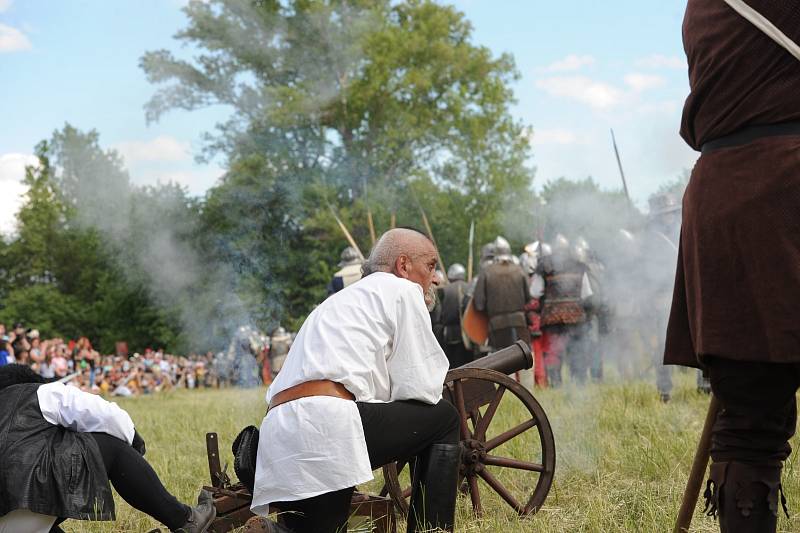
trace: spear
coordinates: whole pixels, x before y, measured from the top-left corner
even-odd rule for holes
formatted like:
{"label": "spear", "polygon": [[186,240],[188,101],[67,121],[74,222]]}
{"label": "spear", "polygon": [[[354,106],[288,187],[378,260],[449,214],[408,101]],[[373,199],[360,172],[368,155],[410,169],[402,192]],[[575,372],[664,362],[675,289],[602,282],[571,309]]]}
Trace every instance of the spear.
{"label": "spear", "polygon": [[364,261],[364,257],[358,246],[352,236],[334,210],[332,206],[328,204],[330,211],[346,238],[349,243],[356,251],[362,261]]}
{"label": "spear", "polygon": [[368,225],[369,229],[371,242],[371,246],[374,247],[376,240],[376,234],[371,210],[368,206],[367,211]]}
{"label": "spear", "polygon": [[371,247],[375,247],[376,238],[376,234],[371,209],[369,206],[368,194],[367,183],[367,179],[365,176],[363,179],[364,197],[364,201],[367,207],[367,215],[368,227],[370,235],[371,243]]}
{"label": "spear", "polygon": [[396,227],[396,212],[394,211],[393,210],[391,214],[390,225],[391,229],[395,229]]}
{"label": "spear", "polygon": [[473,258],[474,236],[474,219],[471,220],[469,235],[469,251],[468,255],[467,276],[467,281],[472,280],[473,264]]}
{"label": "spear", "polygon": [[629,203],[631,203],[631,199],[629,193],[621,161],[614,134],[613,129],[611,129],[612,142],[620,174],[622,182],[625,195]]}
{"label": "spear", "polygon": [[[420,212],[424,224],[429,237],[435,246],[437,259],[442,271],[446,272],[446,267],[441,257],[437,244],[424,209],[418,199],[412,187],[409,187],[413,198]],[[445,276],[442,284],[447,284],[448,282],[447,277]]]}

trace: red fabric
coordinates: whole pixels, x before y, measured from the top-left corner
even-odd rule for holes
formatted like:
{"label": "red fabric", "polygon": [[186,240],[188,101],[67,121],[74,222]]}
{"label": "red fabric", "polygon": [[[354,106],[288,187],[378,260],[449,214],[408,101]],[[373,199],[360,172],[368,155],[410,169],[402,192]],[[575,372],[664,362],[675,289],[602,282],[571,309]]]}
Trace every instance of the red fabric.
{"label": "red fabric", "polygon": [[562,334],[558,334],[551,331],[544,331],[541,338],[543,341],[543,362],[545,366],[553,366],[558,364],[561,360],[562,355],[566,348],[568,336]]}
{"label": "red fabric", "polygon": [[544,354],[545,336],[543,335],[533,339],[531,345],[534,356],[534,384],[542,388],[547,388],[547,381],[543,358]]}

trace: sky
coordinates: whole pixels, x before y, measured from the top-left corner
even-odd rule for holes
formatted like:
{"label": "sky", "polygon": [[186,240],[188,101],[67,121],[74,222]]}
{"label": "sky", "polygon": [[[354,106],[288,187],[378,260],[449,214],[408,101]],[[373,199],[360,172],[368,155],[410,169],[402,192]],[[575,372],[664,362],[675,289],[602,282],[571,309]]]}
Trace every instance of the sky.
{"label": "sky", "polygon": [[[681,38],[681,21],[687,0],[637,0],[546,2],[542,0],[445,0],[464,12],[474,28],[473,43],[487,47],[495,54],[512,53],[521,78],[513,85],[518,103],[510,110],[516,118],[532,128],[531,143],[536,188],[555,178],[583,179],[591,175],[603,188],[620,188],[621,182],[611,143],[610,128],[614,129],[631,196],[637,205],[646,209],[648,195],[691,168],[697,156],[678,136],[682,104],[689,90]],[[67,122],[82,130],[97,129],[102,147],[119,150],[135,184],[175,181],[187,187],[191,194],[202,195],[223,174],[219,163],[199,164],[194,159],[201,147],[201,135],[231,115],[222,105],[192,112],[172,111],[153,124],[146,124],[143,106],[155,91],[137,64],[144,52],[164,48],[187,55],[173,36],[187,21],[181,10],[187,0],[0,0],[0,221],[0,233],[10,233],[25,190],[21,183],[25,165],[34,162],[33,147]]]}

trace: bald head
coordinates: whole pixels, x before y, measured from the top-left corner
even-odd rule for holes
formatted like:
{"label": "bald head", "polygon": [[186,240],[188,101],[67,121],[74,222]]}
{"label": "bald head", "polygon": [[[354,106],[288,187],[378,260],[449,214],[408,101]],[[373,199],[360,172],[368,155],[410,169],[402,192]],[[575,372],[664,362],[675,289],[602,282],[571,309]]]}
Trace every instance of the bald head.
{"label": "bald head", "polygon": [[416,230],[405,228],[396,228],[386,232],[381,236],[362,267],[363,276],[366,276],[374,272],[393,272],[398,259],[402,256],[413,258],[428,254],[436,255],[435,247],[428,237]]}

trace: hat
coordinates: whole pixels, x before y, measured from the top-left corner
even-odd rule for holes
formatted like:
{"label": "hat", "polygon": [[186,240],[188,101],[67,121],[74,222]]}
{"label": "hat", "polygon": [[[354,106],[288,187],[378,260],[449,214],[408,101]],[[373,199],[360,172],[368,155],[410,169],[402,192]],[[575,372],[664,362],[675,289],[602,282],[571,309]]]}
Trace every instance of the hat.
{"label": "hat", "polygon": [[28,333],[28,337],[31,339],[38,339],[40,335],[39,331],[37,329],[33,329]]}

